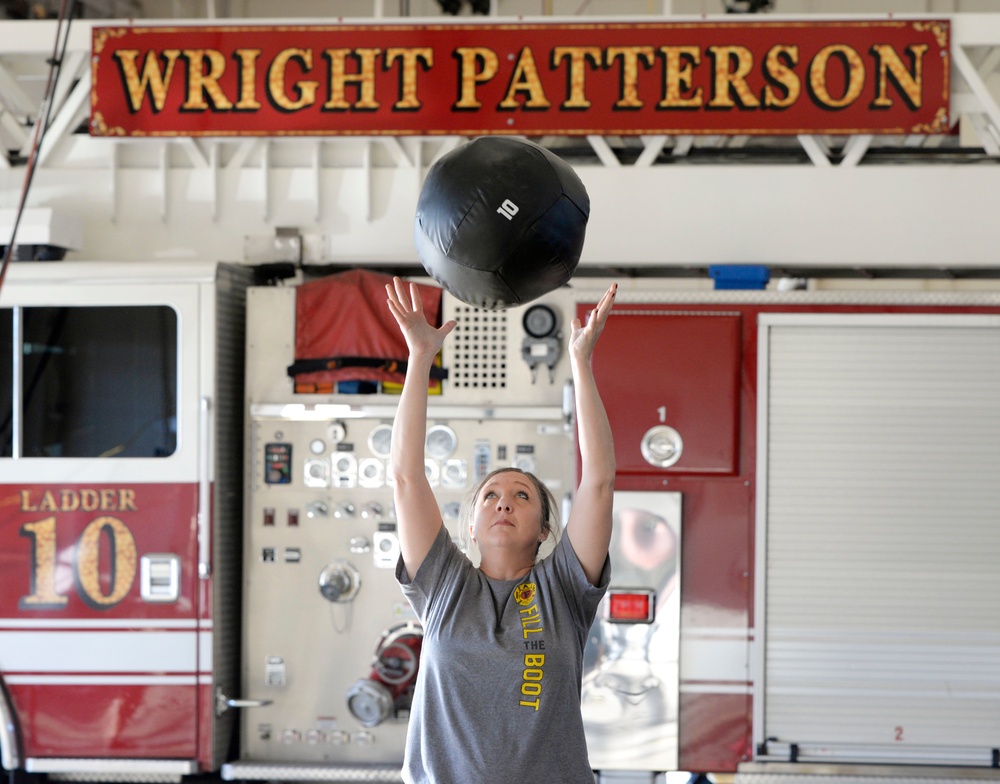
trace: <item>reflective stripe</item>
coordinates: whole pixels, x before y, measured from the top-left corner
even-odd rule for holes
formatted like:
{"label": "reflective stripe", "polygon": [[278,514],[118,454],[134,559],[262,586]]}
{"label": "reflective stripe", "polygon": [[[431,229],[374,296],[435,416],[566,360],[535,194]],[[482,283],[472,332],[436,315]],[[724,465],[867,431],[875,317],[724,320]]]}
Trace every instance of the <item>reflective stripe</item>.
{"label": "reflective stripe", "polygon": [[103,686],[107,685],[122,686],[147,686],[164,685],[187,686],[205,685],[211,683],[211,676],[177,675],[160,676],[146,675],[85,675],[81,674],[57,675],[24,674],[6,676],[5,681],[10,685],[49,686],[59,685],[88,686]]}
{"label": "reflective stripe", "polygon": [[125,628],[194,629],[212,629],[212,619],[197,620],[193,619],[110,619],[105,620],[63,619],[50,619],[0,618],[0,630],[13,629],[102,629]]}
{"label": "reflective stripe", "polygon": [[[65,673],[69,672],[108,673],[193,673],[198,671],[197,653],[200,633],[203,651],[211,651],[211,632],[175,631],[53,631],[33,630],[29,632],[0,631],[0,668],[7,673]],[[202,667],[210,668],[211,662],[202,661]]]}

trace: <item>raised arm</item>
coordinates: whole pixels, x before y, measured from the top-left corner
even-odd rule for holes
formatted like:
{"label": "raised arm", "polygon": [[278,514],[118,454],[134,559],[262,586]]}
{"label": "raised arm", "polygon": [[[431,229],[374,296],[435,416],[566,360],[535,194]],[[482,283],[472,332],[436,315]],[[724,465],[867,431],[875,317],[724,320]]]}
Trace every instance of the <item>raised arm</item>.
{"label": "raised arm", "polygon": [[569,347],[574,388],[578,440],[581,456],[581,477],[566,527],[566,534],[590,582],[597,584],[607,556],[611,537],[613,496],[616,465],[612,433],[606,412],[597,388],[591,364],[593,351],[613,306],[618,284],[613,284],[588,316],[586,325],[581,325],[580,319],[573,319]]}
{"label": "raised arm", "polygon": [[438,505],[425,474],[424,455],[427,421],[428,387],[431,367],[447,336],[456,325],[452,320],[437,329],[428,323],[416,284],[408,284],[396,277],[391,285],[387,284],[388,306],[403,333],[409,352],[405,379],[392,429],[390,460],[394,479],[394,498],[401,553],[407,574],[412,578],[425,558],[443,523]]}

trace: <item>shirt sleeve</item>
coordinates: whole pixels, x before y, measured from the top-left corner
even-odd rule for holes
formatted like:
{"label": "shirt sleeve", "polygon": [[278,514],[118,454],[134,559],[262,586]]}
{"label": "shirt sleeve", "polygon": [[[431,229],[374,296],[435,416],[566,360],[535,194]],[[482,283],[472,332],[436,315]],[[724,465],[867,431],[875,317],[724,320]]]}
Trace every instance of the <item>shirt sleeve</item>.
{"label": "shirt sleeve", "polygon": [[601,573],[596,585],[590,583],[568,537],[563,536],[549,557],[555,575],[566,596],[568,605],[575,608],[580,625],[588,629],[593,622],[600,604],[610,584],[611,569],[610,556],[605,558]]}
{"label": "shirt sleeve", "polygon": [[415,575],[411,576],[407,573],[401,555],[397,560],[395,575],[403,593],[422,622],[426,625],[428,616],[439,598],[455,589],[456,583],[460,581],[464,565],[471,569],[471,564],[452,539],[445,526],[442,526],[430,549],[422,562]]}

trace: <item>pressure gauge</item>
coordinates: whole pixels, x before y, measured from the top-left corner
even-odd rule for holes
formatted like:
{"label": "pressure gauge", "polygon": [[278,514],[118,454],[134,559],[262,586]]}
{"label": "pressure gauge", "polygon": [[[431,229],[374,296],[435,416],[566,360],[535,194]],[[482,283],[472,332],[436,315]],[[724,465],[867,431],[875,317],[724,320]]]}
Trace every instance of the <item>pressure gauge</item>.
{"label": "pressure gauge", "polygon": [[435,459],[444,459],[448,457],[453,453],[457,446],[457,437],[453,429],[445,425],[435,425],[427,431],[425,446],[425,451],[427,455]]}
{"label": "pressure gauge", "polygon": [[390,456],[391,437],[392,431],[391,425],[386,424],[382,424],[375,427],[369,435],[368,442],[371,452],[376,456],[386,458]]}
{"label": "pressure gauge", "polygon": [[530,307],[525,311],[522,321],[522,325],[526,333],[533,338],[541,338],[553,336],[559,323],[555,312],[549,305],[539,304]]}

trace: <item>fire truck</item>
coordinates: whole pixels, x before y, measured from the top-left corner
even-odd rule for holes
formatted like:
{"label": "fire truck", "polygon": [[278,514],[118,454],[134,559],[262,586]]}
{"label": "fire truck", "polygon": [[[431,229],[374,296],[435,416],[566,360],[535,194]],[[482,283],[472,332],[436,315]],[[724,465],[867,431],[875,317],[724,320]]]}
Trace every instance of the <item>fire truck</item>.
{"label": "fire truck", "polygon": [[[58,777],[219,773],[226,779],[397,780],[422,631],[392,577],[398,553],[387,456],[398,384],[371,367],[343,367],[324,382],[309,361],[357,354],[371,335],[394,327],[385,314],[357,315],[385,277],[369,270],[261,285],[260,269],[230,264],[150,265],[63,262],[15,264],[0,299],[6,410],[2,456],[3,768]],[[612,588],[588,641],[582,699],[593,768],[639,781],[673,770],[731,773],[752,780],[865,763],[884,773],[915,765],[960,771],[995,767],[995,634],[992,629],[1000,465],[1000,294],[974,293],[687,290],[625,280],[593,363],[614,429],[617,470]],[[569,321],[593,306],[606,280],[584,277],[530,304],[502,311],[480,310],[439,290],[441,318],[457,320],[430,403],[425,466],[453,536],[462,497],[483,472],[509,463],[538,473],[569,509],[575,476],[570,376],[562,341]]]}
{"label": "fire truck", "polygon": [[[413,254],[412,215],[424,170],[470,135],[447,127],[428,137],[354,129],[341,139],[288,136],[294,92],[279,106],[239,91],[230,95],[276,123],[251,137],[202,136],[199,91],[220,102],[222,49],[212,50],[175,127],[162,136],[124,134],[131,111],[90,116],[91,94],[104,98],[124,80],[92,81],[93,26],[81,20],[68,35],[33,203],[0,290],[0,764],[13,780],[122,781],[398,781],[423,632],[393,578],[398,552],[388,453],[400,385],[398,330],[374,292],[394,272],[418,282],[441,321],[455,319],[431,388],[424,464],[450,534],[458,537],[460,503],[480,475],[503,464],[534,471],[569,512],[578,469],[566,334],[615,280],[620,293],[592,362],[613,429],[617,464],[611,586],[587,641],[581,695],[591,765],[600,784],[662,784],[673,773],[748,784],[892,784],[997,779],[1000,768],[1000,524],[1000,289],[996,284],[996,161],[1000,156],[1000,15],[982,12],[935,17],[875,14],[846,21],[858,40],[889,27],[923,36],[909,49],[833,44],[797,64],[783,39],[772,48],[727,45],[717,31],[738,29],[732,19],[686,19],[705,47],[663,47],[674,81],[664,85],[636,51],[600,55],[621,67],[614,124],[542,129],[537,139],[573,162],[593,199],[585,253],[569,285],[500,312],[465,304],[429,280]],[[0,142],[27,153],[26,110],[50,53],[55,23],[0,23]],[[695,101],[694,79],[729,61],[704,128],[623,135],[619,123],[655,88],[664,102]],[[917,94],[916,58],[932,45],[950,80],[925,101],[945,104],[912,133],[849,124],[889,113],[868,99]],[[379,98],[396,123],[410,122],[431,60],[411,47],[371,77],[392,81]],[[594,85],[600,75],[583,49],[561,60],[561,98],[580,119]],[[776,110],[797,84],[802,105],[818,95],[840,130],[757,126],[791,117]],[[510,51],[495,61],[515,105],[552,74]],[[486,95],[485,52],[436,59],[470,68],[464,89]],[[375,57],[394,22],[360,26],[356,57]],[[317,65],[335,25],[274,25],[275,36],[313,34]],[[104,53],[127,35],[183,35],[186,24],[111,31],[97,36]],[[198,43],[163,48],[170,63],[194,61],[217,31],[200,29]],[[496,116],[512,134],[545,114],[537,107]],[[0,169],[0,193],[20,188],[20,155]],[[816,43],[811,19],[790,17],[780,31]],[[307,55],[284,44],[281,63],[301,78]],[[241,37],[234,50],[245,67],[268,71]],[[117,62],[143,79],[135,46]],[[372,104],[343,121],[375,123]],[[755,54],[766,70],[739,70]]]}

